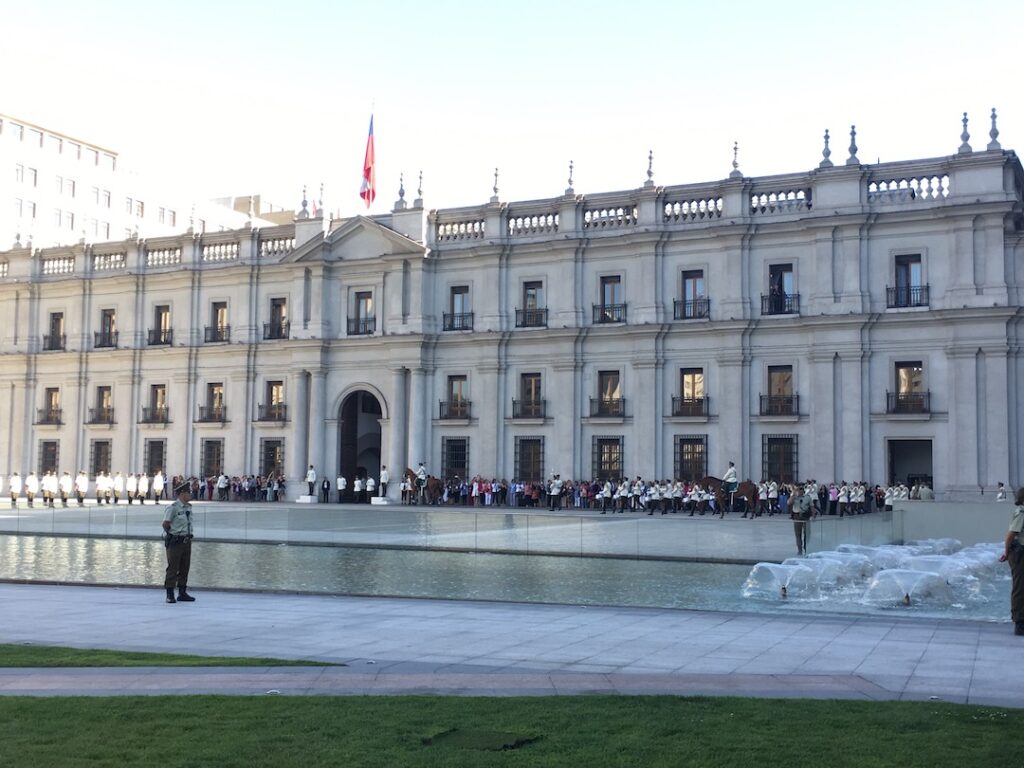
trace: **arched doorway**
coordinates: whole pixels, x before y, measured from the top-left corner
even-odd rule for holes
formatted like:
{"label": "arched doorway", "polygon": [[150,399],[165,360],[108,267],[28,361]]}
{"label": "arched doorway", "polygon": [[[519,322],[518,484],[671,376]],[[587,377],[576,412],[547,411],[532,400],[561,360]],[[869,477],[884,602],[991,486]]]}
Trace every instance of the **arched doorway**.
{"label": "arched doorway", "polygon": [[358,390],[347,395],[341,404],[339,416],[339,474],[347,479],[346,500],[353,500],[354,479],[358,477],[364,479],[371,476],[377,481],[381,467],[381,444],[382,438],[380,420],[382,416],[381,404],[373,394],[364,390]]}

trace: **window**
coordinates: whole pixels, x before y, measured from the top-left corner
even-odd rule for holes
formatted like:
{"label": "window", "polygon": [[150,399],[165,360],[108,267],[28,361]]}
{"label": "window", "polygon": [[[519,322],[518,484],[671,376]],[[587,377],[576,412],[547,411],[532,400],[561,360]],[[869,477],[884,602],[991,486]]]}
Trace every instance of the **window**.
{"label": "window", "polygon": [[145,207],[143,201],[135,201],[135,215],[139,218],[143,218],[144,216]]}
{"label": "window", "polygon": [[64,317],[63,312],[52,312],[49,316],[49,334],[44,336],[43,345],[44,350],[63,350],[65,345],[64,322]]}
{"label": "window", "polygon": [[90,148],[86,148],[86,161],[94,165],[98,165],[99,161],[99,154],[97,150]]}
{"label": "window", "polygon": [[168,209],[167,216],[167,224],[171,227],[176,227],[176,213],[174,210]]}
{"label": "window", "polygon": [[519,399],[513,402],[513,418],[544,418],[544,401],[542,397],[542,374],[533,372],[520,374],[519,391]]}
{"label": "window", "polygon": [[544,446],[544,437],[515,437],[514,479],[524,482],[543,482],[545,477],[543,460]]}
{"label": "window", "polygon": [[675,319],[687,319],[707,317],[709,307],[705,294],[703,270],[690,270],[682,272],[682,299],[676,302],[674,315]]}
{"label": "window", "polygon": [[166,464],[166,439],[146,439],[144,445],[144,471],[151,476],[158,471],[162,471]]}
{"label": "window", "polygon": [[468,419],[470,411],[470,402],[468,398],[468,380],[466,375],[452,375],[447,377],[447,387],[448,401],[442,404],[440,418],[445,419]]}
{"label": "window", "polygon": [[112,448],[110,440],[92,440],[90,444],[90,474],[94,477],[101,472],[109,474],[111,470],[111,456]]}
{"label": "window", "polygon": [[354,314],[349,320],[349,326],[348,333],[352,335],[365,335],[375,333],[375,322],[372,291],[360,291],[355,293],[353,310]]}
{"label": "window", "polygon": [[284,385],[283,381],[268,381],[266,385],[267,402],[276,405],[284,403]]}
{"label": "window", "polygon": [[923,363],[919,361],[899,361],[895,363],[894,369],[895,392],[888,393],[887,402],[887,413],[930,413],[930,393],[924,388]]}
{"label": "window", "polygon": [[77,189],[76,181],[72,179],[65,179],[64,191],[69,197],[74,198],[76,197],[76,187]]}
{"label": "window", "polygon": [[797,397],[794,393],[793,380],[793,368],[789,365],[768,367],[768,394],[761,397],[761,415],[796,415],[798,411]]}
{"label": "window", "polygon": [[221,422],[225,421],[224,393],[224,385],[220,382],[208,383],[206,389],[206,405],[200,407],[200,421],[217,421]]}
{"label": "window", "polygon": [[167,405],[167,400],[166,385],[161,384],[159,385],[152,385],[150,389],[151,394],[150,399],[151,406],[155,409],[166,409]]}
{"label": "window", "polygon": [[600,304],[594,307],[594,323],[616,323],[625,321],[625,305],[623,301],[622,285],[620,276],[602,276],[600,280]]}
{"label": "window", "polygon": [[774,480],[781,483],[793,483],[799,481],[798,462],[798,440],[797,435],[773,435],[767,434],[762,436],[762,477],[767,480]]}
{"label": "window", "polygon": [[769,289],[767,295],[762,295],[762,314],[793,314],[799,312],[799,294],[795,293],[794,275],[791,262],[783,264],[774,264],[769,266]]}
{"label": "window", "polygon": [[39,442],[39,475],[42,476],[50,472],[57,473],[59,466],[59,441],[51,440],[45,440]]}
{"label": "window", "polygon": [[703,368],[682,368],[680,372],[680,396],[673,400],[673,416],[706,416],[707,412]]}
{"label": "window", "polygon": [[164,384],[150,385],[149,400],[149,405],[143,408],[142,423],[165,423],[169,422],[168,413],[167,390]]}
{"label": "window", "polygon": [[108,190],[103,190],[102,195],[102,207],[109,209],[111,206],[111,192]]}
{"label": "window", "polygon": [[117,340],[116,309],[103,309],[101,312],[99,338],[96,345],[105,347],[116,346]]}
{"label": "window", "polygon": [[284,439],[260,439],[260,474],[267,478],[284,476],[284,466],[285,448]]}
{"label": "window", "polygon": [[887,290],[887,307],[894,308],[928,306],[929,302],[928,287],[923,282],[922,262],[920,254],[904,254],[895,257],[894,268],[894,287]]}
{"label": "window", "polygon": [[289,333],[289,327],[287,309],[287,299],[283,298],[272,298],[270,309],[270,322],[265,325],[264,339],[284,339],[288,337]]}
{"label": "window", "polygon": [[75,216],[73,212],[69,211],[64,211],[64,227],[70,230],[74,230],[75,220]]}
{"label": "window", "polygon": [[96,389],[96,407],[90,410],[89,419],[89,423],[109,424],[113,424],[112,386],[98,386]]}
{"label": "window", "polygon": [[94,204],[98,206],[100,203],[100,187],[92,187],[92,195]]}
{"label": "window", "polygon": [[592,476],[600,481],[620,479],[624,476],[623,467],[623,440],[621,436],[616,437],[594,436],[592,440]]}
{"label": "window", "polygon": [[443,331],[473,330],[473,314],[470,307],[469,286],[451,286],[449,297],[449,312],[444,314],[443,323]]}
{"label": "window", "polygon": [[446,481],[455,478],[466,479],[469,475],[469,438],[442,437],[442,466],[441,479]]}
{"label": "window", "polygon": [[701,481],[708,473],[708,462],[707,435],[677,435],[675,439],[675,478],[688,481]]}
{"label": "window", "polygon": [[150,330],[148,343],[151,345],[171,345],[173,340],[172,335],[170,305],[158,305],[154,307],[154,327]]}
{"label": "window", "polygon": [[15,164],[15,183],[21,183],[24,181],[25,173],[25,167],[21,164]]}
{"label": "window", "polygon": [[131,197],[127,197],[125,201],[125,213],[131,215],[133,211],[134,206],[134,202]]}
{"label": "window", "polygon": [[228,321],[228,305],[226,301],[211,302],[210,320],[210,324],[205,330],[205,342],[225,342],[230,340],[230,327]]}
{"label": "window", "polygon": [[163,207],[158,207],[158,213],[157,218],[159,224],[164,224],[166,216],[166,209]]}
{"label": "window", "polygon": [[55,178],[55,190],[58,196],[63,193],[64,184],[64,180],[62,176],[58,175]]}
{"label": "window", "polygon": [[528,281],[523,284],[522,309],[517,311],[516,327],[547,327],[547,312],[545,304],[543,281]]}
{"label": "window", "polygon": [[49,387],[44,389],[43,405],[38,414],[37,423],[42,424],[59,424],[62,422],[61,415],[60,392],[59,388]]}
{"label": "window", "polygon": [[200,460],[202,476],[205,478],[218,476],[224,472],[224,439],[205,439],[201,441],[201,455]]}
{"label": "window", "polygon": [[598,399],[591,401],[591,416],[616,416],[620,417],[624,415],[623,400],[621,396],[620,381],[620,371],[598,371]]}
{"label": "window", "polygon": [[464,314],[470,311],[469,298],[469,290],[468,286],[453,286],[450,291],[450,310],[452,314]]}
{"label": "window", "polygon": [[36,187],[38,178],[38,171],[33,168],[27,168],[27,177],[28,184],[32,187]]}
{"label": "window", "polygon": [[15,198],[14,204],[15,214],[15,218],[19,219],[23,216],[24,208],[24,201],[19,198]]}
{"label": "window", "polygon": [[265,402],[259,405],[257,420],[262,421],[285,421],[287,416],[287,408],[284,399],[285,392],[284,387],[284,382],[279,380],[268,380],[265,384]]}

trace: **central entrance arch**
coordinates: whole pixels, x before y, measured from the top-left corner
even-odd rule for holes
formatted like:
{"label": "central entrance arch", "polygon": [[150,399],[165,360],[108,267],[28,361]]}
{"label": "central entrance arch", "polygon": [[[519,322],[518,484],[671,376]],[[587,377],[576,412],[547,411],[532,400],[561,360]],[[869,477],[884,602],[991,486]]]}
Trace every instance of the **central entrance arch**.
{"label": "central entrance arch", "polygon": [[372,476],[376,481],[380,475],[382,432],[380,421],[382,414],[381,404],[375,395],[365,390],[357,390],[346,396],[342,402],[339,413],[339,459],[338,473],[347,479],[347,488],[343,500],[356,500],[353,493],[354,481],[357,477],[364,480]]}

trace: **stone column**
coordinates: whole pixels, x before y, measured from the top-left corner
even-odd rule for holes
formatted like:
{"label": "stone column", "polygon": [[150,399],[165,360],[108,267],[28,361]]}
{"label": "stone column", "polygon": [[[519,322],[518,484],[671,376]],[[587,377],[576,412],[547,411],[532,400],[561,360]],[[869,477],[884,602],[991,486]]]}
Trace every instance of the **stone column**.
{"label": "stone column", "polygon": [[309,417],[309,447],[307,464],[312,463],[317,471],[318,479],[326,475],[330,476],[330,471],[326,468],[324,446],[326,407],[326,373],[322,370],[318,370],[311,373],[310,388]]}
{"label": "stone column", "polygon": [[[308,411],[307,372],[303,370],[292,374],[290,384],[289,403],[289,416],[291,424],[290,436],[286,443],[286,472],[287,481],[294,488],[305,490],[303,483],[308,464]],[[294,497],[300,495],[293,492]]]}
{"label": "stone column", "polygon": [[419,457],[411,460],[408,455],[408,409],[405,368],[396,368],[393,372],[392,399],[389,422],[390,430],[389,441],[389,456],[388,465],[390,477],[388,493],[389,498],[398,498],[401,477],[407,467],[411,467],[413,461],[419,461]]}
{"label": "stone column", "polygon": [[[431,419],[430,405],[427,401],[427,383],[425,370],[421,368],[415,368],[411,370],[410,389],[410,412],[408,418],[409,437],[408,448],[410,460],[407,464],[415,470],[421,460],[429,465],[430,458],[427,454],[427,441],[428,425]],[[435,475],[439,474],[440,467],[428,467],[428,471]]]}

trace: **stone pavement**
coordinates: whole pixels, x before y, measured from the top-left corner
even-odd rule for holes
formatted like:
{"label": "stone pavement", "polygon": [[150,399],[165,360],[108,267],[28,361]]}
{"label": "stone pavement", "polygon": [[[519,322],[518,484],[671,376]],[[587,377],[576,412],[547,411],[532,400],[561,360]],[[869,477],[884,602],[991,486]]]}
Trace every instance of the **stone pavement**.
{"label": "stone pavement", "polygon": [[194,604],[165,605],[162,590],[0,583],[0,642],[220,655],[298,658],[348,665],[317,668],[208,668],[0,669],[0,695],[309,694],[383,694],[534,695],[601,693],[831,698],[870,700],[926,700],[1024,707],[1024,638],[1013,636],[1011,625],[923,619],[795,615],[778,616],[717,612],[200,591]]}

